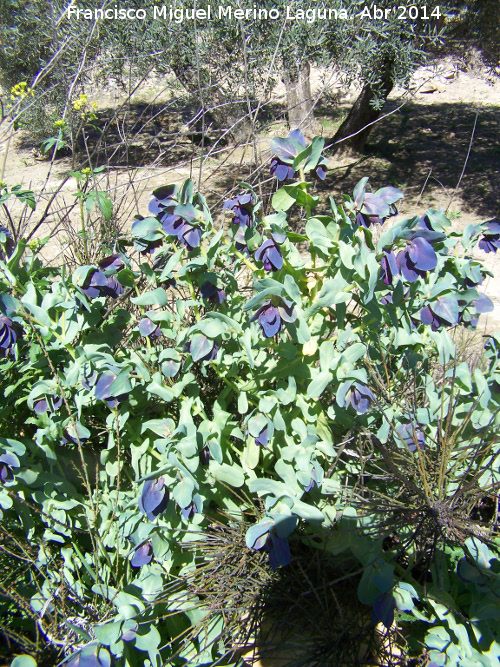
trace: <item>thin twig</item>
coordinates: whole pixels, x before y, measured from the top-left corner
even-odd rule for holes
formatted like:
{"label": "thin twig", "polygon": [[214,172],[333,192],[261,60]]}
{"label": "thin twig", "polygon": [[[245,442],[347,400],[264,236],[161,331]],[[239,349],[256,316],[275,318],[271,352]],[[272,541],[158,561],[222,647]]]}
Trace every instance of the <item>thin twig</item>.
{"label": "thin twig", "polygon": [[475,132],[479,114],[477,110],[472,131],[470,140],[467,154],[461,174],[456,187],[451,197],[445,212],[446,215],[448,211],[457,192],[460,185],[465,172],[471,151],[473,143]]}

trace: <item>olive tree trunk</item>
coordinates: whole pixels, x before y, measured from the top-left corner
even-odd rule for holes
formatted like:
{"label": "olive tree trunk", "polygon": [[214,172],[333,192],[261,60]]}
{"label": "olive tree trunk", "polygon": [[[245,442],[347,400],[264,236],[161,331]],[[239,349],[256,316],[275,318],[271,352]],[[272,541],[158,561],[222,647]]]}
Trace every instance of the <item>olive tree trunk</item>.
{"label": "olive tree trunk", "polygon": [[336,144],[333,148],[336,153],[347,152],[360,153],[364,151],[367,140],[373,128],[373,122],[377,120],[382,112],[382,108],[374,108],[372,101],[381,99],[385,102],[394,85],[391,76],[391,68],[389,64],[384,73],[381,87],[375,93],[370,84],[365,84],[361,92],[354,103],[347,117],[337,131],[334,137],[329,141]]}
{"label": "olive tree trunk", "polygon": [[282,79],[286,89],[287,111],[288,119],[290,130],[299,129],[306,133],[308,129],[312,128],[314,119],[313,114],[313,101],[311,93],[310,74],[310,67],[309,62],[305,61],[298,66],[292,69],[284,70]]}

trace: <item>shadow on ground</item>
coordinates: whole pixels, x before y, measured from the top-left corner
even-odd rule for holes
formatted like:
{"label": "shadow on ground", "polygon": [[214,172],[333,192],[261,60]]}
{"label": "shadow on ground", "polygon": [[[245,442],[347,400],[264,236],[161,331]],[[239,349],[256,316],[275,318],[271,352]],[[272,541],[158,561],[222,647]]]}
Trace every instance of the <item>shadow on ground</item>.
{"label": "shadow on ground", "polygon": [[466,104],[449,103],[422,105],[409,103],[397,111],[397,104],[391,101],[384,109],[384,113],[394,112],[377,124],[369,138],[366,154],[355,159],[340,161],[337,166],[334,161],[325,182],[320,187],[320,191],[351,193],[354,186],[361,177],[368,176],[374,189],[387,185],[394,185],[404,190],[407,199],[415,201],[428,181],[422,196],[422,204],[426,207],[449,200],[458,182],[465,163],[477,113],[477,120],[472,147],[458,194],[464,207],[469,212],[485,218],[498,214],[500,199],[500,144],[498,140],[500,133],[500,106],[476,109]]}

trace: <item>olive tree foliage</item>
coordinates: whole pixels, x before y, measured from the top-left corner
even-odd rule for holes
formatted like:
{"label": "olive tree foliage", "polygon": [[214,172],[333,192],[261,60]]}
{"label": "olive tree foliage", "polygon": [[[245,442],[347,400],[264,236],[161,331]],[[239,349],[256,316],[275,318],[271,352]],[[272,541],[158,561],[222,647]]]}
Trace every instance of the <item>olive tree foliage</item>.
{"label": "olive tree foliage", "polygon": [[363,150],[374,123],[379,118],[387,97],[396,86],[408,89],[411,77],[417,68],[427,60],[434,47],[444,38],[441,29],[447,4],[433,0],[422,5],[415,5],[416,12],[411,14],[387,0],[376,3],[378,14],[364,3],[356,2],[352,5],[359,5],[360,10],[352,26],[354,37],[350,54],[351,66],[357,66],[358,80],[361,90],[346,118],[331,140],[337,151],[351,151],[358,152]]}
{"label": "olive tree foliage", "polygon": [[[66,3],[60,0],[34,0],[30,3],[19,0],[11,0],[0,3],[0,84],[4,91],[4,99],[10,100],[9,94],[13,87],[24,81],[33,92],[23,100],[15,99],[10,117],[21,122],[40,140],[50,135],[55,120],[65,117],[70,124],[73,119],[69,100],[81,88],[88,74],[88,63],[93,61],[100,54],[99,27],[95,21],[68,21],[65,17]],[[84,0],[78,5],[83,8],[90,7],[92,3],[88,0]],[[3,104],[3,118],[7,112],[7,104]]]}
{"label": "olive tree foliage", "polygon": [[466,2],[456,3],[456,10],[452,18],[450,28],[450,34],[459,53],[474,48],[478,50],[484,63],[489,67],[491,71],[497,74],[500,63],[500,25],[498,19],[500,15],[500,0],[467,0]]}
{"label": "olive tree foliage", "polygon": [[[68,4],[60,0],[37,0],[27,4],[13,0],[2,3],[0,10],[0,32],[3,48],[0,54],[1,83],[7,90],[21,80],[36,81],[42,102],[30,102],[45,135],[55,118],[68,113],[68,100],[86,81],[92,72],[98,71],[101,83],[110,77],[119,82],[139,81],[153,70],[164,75],[167,82],[180,84],[194,102],[190,109],[192,124],[204,142],[208,131],[217,129],[218,137],[235,142],[247,141],[255,132],[258,113],[271,97],[271,91],[280,80],[285,86],[288,120],[291,129],[300,128],[307,132],[313,121],[315,102],[311,93],[310,70],[315,65],[338,75],[346,85],[357,80],[362,90],[332,141],[337,150],[362,150],[388,96],[395,86],[407,87],[414,71],[446,37],[447,25],[464,39],[475,39],[494,61],[495,23],[491,18],[498,6],[498,0],[463,3],[457,20],[443,20],[449,8],[447,3],[435,0],[413,7],[419,11],[404,13],[389,0],[381,0],[374,6],[358,0],[328,0],[321,6],[331,18],[312,17],[306,13],[319,10],[318,5],[310,1],[294,5],[282,0],[271,2],[267,0],[241,5],[254,12],[240,19],[234,13],[239,7],[237,0],[221,3],[231,13],[220,16],[214,3],[211,20],[170,20],[168,9],[207,9],[210,3],[206,0],[191,4],[177,2],[169,3],[164,19],[157,14],[162,4],[154,0],[128,2],[127,7],[146,10],[144,20],[71,20],[64,14]],[[86,0],[77,7],[96,9],[95,3]],[[104,0],[100,8],[114,7],[110,1]],[[270,10],[278,11],[279,18],[270,18]],[[296,16],[299,9],[304,13],[301,19]],[[350,19],[342,18],[343,11]]]}

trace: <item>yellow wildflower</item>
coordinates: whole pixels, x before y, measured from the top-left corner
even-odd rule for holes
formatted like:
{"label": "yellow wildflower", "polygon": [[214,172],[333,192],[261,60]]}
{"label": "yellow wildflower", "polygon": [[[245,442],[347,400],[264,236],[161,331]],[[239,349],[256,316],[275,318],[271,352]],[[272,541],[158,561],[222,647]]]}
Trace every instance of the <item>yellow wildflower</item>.
{"label": "yellow wildflower", "polygon": [[76,111],[80,111],[84,109],[86,107],[87,103],[87,95],[81,93],[80,97],[72,102],[73,109]]}
{"label": "yellow wildflower", "polygon": [[34,96],[33,88],[29,88],[26,82],[20,82],[14,86],[11,90],[11,100],[23,99],[29,95]]}

